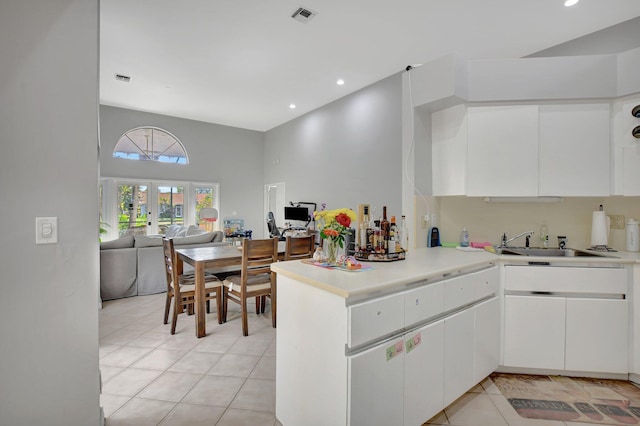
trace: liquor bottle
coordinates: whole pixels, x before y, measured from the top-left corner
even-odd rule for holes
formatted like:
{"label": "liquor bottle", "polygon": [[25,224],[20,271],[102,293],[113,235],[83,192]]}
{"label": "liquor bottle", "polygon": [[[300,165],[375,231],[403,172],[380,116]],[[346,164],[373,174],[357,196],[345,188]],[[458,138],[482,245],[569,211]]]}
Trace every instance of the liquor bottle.
{"label": "liquor bottle", "polygon": [[366,249],[367,245],[367,233],[368,223],[369,219],[367,214],[366,214],[364,215],[363,216],[363,220],[359,225],[359,242],[360,250],[362,251]]}
{"label": "liquor bottle", "polygon": [[388,248],[390,233],[390,223],[387,218],[387,207],[383,205],[383,215],[380,226],[381,231],[382,247],[383,251],[386,253],[388,252]]}
{"label": "liquor bottle", "polygon": [[375,220],[374,222],[375,206],[373,209],[373,214],[372,212],[369,216],[369,221],[366,232],[367,236],[367,243],[366,247],[368,251],[375,251],[375,240],[374,242],[375,234]]}
{"label": "liquor bottle", "polygon": [[388,245],[388,251],[391,255],[392,254],[397,252],[397,244],[398,230],[395,219],[395,216],[391,216],[390,221],[390,233]]}
{"label": "liquor bottle", "polygon": [[404,251],[408,251],[409,245],[408,243],[409,239],[408,229],[406,223],[406,219],[405,215],[400,216],[402,219],[400,231],[401,236],[400,238],[401,246]]}

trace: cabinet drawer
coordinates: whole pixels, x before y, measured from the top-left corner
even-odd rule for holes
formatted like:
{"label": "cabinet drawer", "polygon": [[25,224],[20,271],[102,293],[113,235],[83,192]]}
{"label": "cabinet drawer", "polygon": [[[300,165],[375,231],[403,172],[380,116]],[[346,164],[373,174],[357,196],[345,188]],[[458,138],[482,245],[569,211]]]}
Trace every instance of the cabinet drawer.
{"label": "cabinet drawer", "polygon": [[548,266],[509,266],[505,266],[505,290],[522,291],[564,292],[577,293],[614,294],[627,294],[627,270],[620,268],[599,268]]}
{"label": "cabinet drawer", "polygon": [[468,274],[445,281],[445,312],[473,302],[496,291],[498,283],[498,277],[497,266],[489,269]]}
{"label": "cabinet drawer", "polygon": [[434,284],[430,284],[407,292],[404,298],[404,309],[405,315],[404,324],[407,328],[412,325],[428,319],[444,312],[444,302],[445,282],[439,282]]}
{"label": "cabinet drawer", "polygon": [[494,267],[487,270],[477,272],[475,291],[475,298],[478,300],[484,298],[493,294],[497,294],[499,287],[499,279],[500,279],[498,267]]}
{"label": "cabinet drawer", "polygon": [[348,308],[349,315],[348,340],[348,346],[352,348],[367,342],[380,338],[393,332],[402,329],[404,325],[404,294],[393,295],[355,305]]}

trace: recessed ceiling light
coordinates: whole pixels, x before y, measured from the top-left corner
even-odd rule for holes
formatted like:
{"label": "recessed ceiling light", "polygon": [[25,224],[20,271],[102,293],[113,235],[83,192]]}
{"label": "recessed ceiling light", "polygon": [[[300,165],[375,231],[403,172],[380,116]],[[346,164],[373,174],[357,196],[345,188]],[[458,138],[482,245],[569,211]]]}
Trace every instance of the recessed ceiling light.
{"label": "recessed ceiling light", "polygon": [[338,85],[344,85],[344,83],[345,83],[343,79],[338,79],[336,83]]}
{"label": "recessed ceiling light", "polygon": [[295,109],[296,107],[296,105],[292,103],[292,104],[289,105],[290,110],[291,109]]}
{"label": "recessed ceiling light", "polygon": [[564,6],[569,7],[574,5],[578,3],[580,1],[578,0],[567,0],[564,2]]}

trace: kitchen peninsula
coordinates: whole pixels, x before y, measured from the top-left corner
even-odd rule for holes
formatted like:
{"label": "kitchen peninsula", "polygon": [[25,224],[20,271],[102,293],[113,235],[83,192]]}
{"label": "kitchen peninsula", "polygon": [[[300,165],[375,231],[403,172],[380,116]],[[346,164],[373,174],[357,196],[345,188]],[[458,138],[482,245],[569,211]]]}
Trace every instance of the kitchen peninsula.
{"label": "kitchen peninsula", "polygon": [[[633,290],[638,281],[634,273],[636,258],[599,256],[579,258],[509,256],[442,248],[423,248],[410,251],[406,260],[388,263],[368,263],[374,269],[357,272],[325,269],[297,261],[276,263],[271,267],[278,275],[278,308],[276,392],[276,417],[284,426],[301,424],[324,425],[422,424],[493,372],[508,369],[514,372],[572,374],[600,377],[626,378],[637,370],[634,360],[636,349]],[[549,315],[535,316],[537,305],[559,305],[553,327],[555,340],[548,340],[549,333],[537,334],[535,324]],[[517,340],[522,332],[512,332],[522,314],[527,322],[524,328],[533,332],[528,347]],[[545,360],[549,354],[558,354],[556,364],[536,365],[531,363],[531,344],[542,354],[536,360]],[[591,353],[593,357],[574,357],[574,353]],[[534,295],[526,292],[533,284]],[[589,327],[579,326],[588,320]],[[582,335],[587,328],[588,338]]]}
{"label": "kitchen peninsula", "polygon": [[402,418],[407,425],[419,424],[427,420],[498,367],[500,346],[500,321],[498,257],[488,252],[467,252],[451,249],[423,249],[410,250],[406,260],[386,263],[371,263],[373,270],[354,272],[327,269],[295,261],[274,263],[271,268],[278,274],[278,307],[276,395],[276,416],[283,425],[321,425],[396,424]]}

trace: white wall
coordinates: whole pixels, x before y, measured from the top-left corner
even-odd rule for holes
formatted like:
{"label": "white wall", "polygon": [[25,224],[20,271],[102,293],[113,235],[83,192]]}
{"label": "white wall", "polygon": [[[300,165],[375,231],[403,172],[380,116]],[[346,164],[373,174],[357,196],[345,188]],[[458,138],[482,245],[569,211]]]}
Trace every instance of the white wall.
{"label": "white wall", "polygon": [[[2,295],[0,301],[1,360],[0,365],[0,425],[36,425],[85,426],[99,424],[98,333],[98,212],[97,193],[98,171],[97,157],[98,59],[98,2],[89,0],[33,0],[28,2],[6,1],[0,3],[0,136],[2,151],[0,158],[0,213],[3,224],[3,247],[0,262]],[[57,216],[59,228],[58,244],[35,245],[35,216]]]}
{"label": "white wall", "polygon": [[[130,178],[211,182],[220,184],[220,218],[231,216],[234,211],[245,220],[245,228],[261,234],[264,220],[263,213],[263,179],[264,133],[250,130],[161,115],[101,105],[100,129],[101,139],[100,172],[101,176]],[[125,132],[133,128],[143,126],[151,126],[163,128],[178,138],[183,144],[190,160],[188,165],[180,165],[113,158],[112,154],[116,143]]]}
{"label": "white wall", "polygon": [[265,138],[264,171],[264,183],[284,182],[286,186],[286,202],[308,201],[327,204],[327,209],[347,207],[357,210],[359,204],[369,204],[376,207],[376,215],[382,215],[382,205],[387,205],[389,215],[401,216],[402,206],[401,196],[402,144],[401,114],[402,82],[400,74],[396,74],[294,120],[268,131]]}

